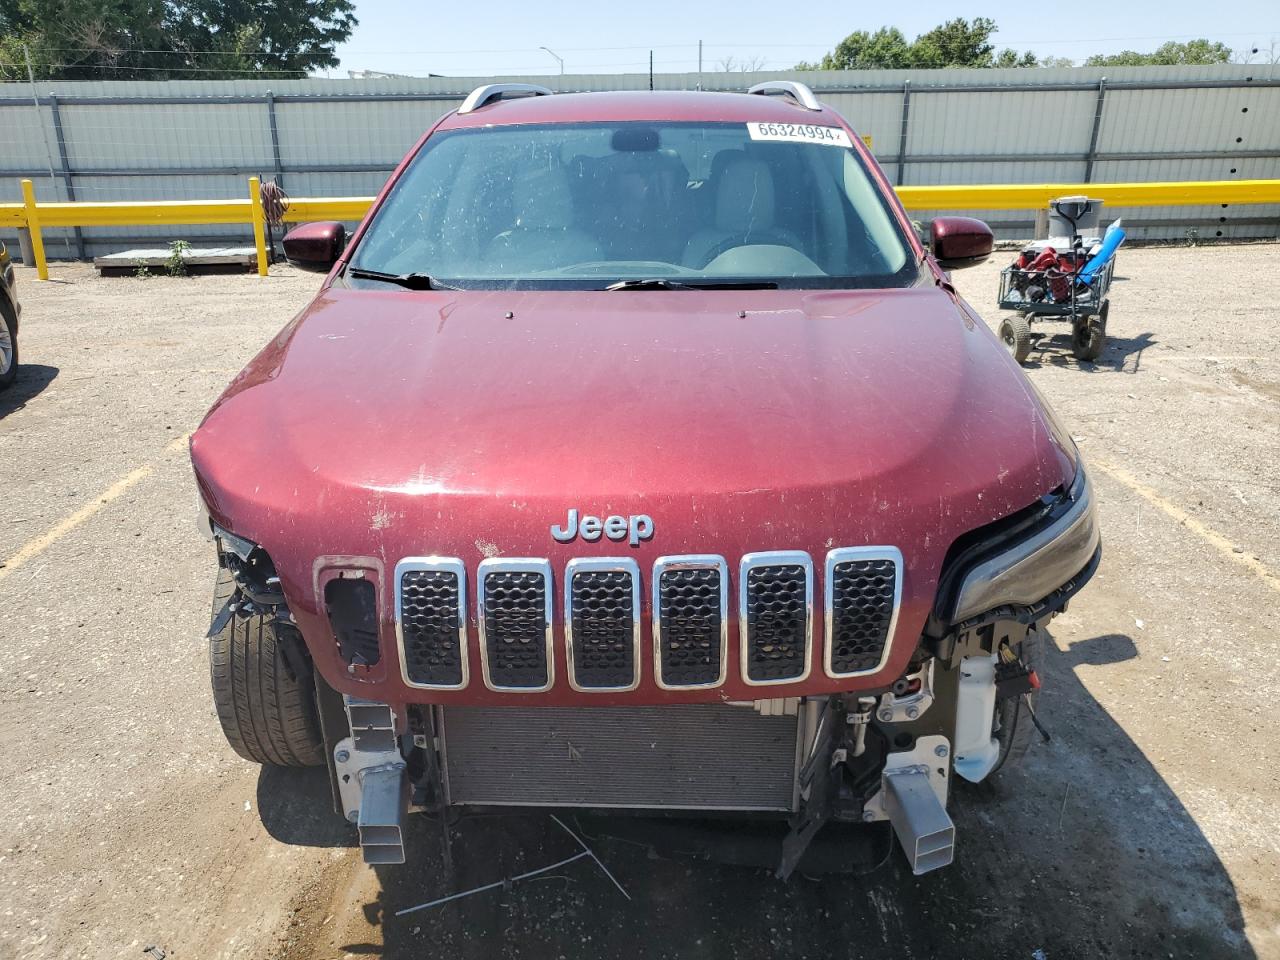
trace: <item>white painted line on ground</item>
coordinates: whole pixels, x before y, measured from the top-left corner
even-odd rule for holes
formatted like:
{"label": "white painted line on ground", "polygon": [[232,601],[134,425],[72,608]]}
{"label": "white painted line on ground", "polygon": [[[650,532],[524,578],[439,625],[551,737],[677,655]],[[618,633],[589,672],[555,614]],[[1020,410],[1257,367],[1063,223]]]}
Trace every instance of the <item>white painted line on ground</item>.
{"label": "white painted line on ground", "polygon": [[141,481],[153,474],[160,460],[185,447],[191,434],[184,434],[167,445],[158,459],[132,471],[119,479],[97,497],[59,522],[39,536],[29,541],[0,567],[0,582],[39,555]]}
{"label": "white painted line on ground", "polygon": [[1088,463],[1135,492],[1178,523],[1205,541],[1225,558],[1249,570],[1275,591],[1280,592],[1280,577],[1266,565],[1246,553],[1236,552],[1236,545],[1228,538],[1206,525],[1182,508],[1139,480],[1126,470],[1091,456]]}

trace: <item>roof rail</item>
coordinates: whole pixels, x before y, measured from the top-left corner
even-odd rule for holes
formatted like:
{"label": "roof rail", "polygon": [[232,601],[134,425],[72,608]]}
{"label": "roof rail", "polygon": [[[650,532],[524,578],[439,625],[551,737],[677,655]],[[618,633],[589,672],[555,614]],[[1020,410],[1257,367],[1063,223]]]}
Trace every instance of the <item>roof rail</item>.
{"label": "roof rail", "polygon": [[748,94],[756,94],[768,96],[787,96],[794,100],[797,105],[809,110],[819,111],[823,108],[808,85],[794,81],[774,80],[758,83],[749,88]]}
{"label": "roof rail", "polygon": [[535,96],[553,96],[553,91],[543,86],[525,83],[496,83],[479,86],[467,96],[457,112],[461,114],[471,112],[491,102],[505,98]]}

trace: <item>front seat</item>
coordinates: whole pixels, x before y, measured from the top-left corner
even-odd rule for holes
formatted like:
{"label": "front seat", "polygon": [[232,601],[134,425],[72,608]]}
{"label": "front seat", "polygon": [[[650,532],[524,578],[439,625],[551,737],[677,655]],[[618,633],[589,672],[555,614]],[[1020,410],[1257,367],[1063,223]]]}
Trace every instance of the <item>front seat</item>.
{"label": "front seat", "polygon": [[562,168],[556,167],[521,173],[512,186],[513,227],[497,235],[487,246],[485,258],[488,268],[497,275],[510,275],[545,271],[601,258],[599,246],[589,234],[574,225],[573,199],[568,176]]}
{"label": "front seat", "polygon": [[731,248],[748,244],[772,244],[800,248],[795,234],[775,226],[775,193],[772,173],[764,161],[742,157],[733,159],[721,174],[716,188],[715,225],[695,232],[686,246],[683,264],[696,269],[704,267],[718,255]]}

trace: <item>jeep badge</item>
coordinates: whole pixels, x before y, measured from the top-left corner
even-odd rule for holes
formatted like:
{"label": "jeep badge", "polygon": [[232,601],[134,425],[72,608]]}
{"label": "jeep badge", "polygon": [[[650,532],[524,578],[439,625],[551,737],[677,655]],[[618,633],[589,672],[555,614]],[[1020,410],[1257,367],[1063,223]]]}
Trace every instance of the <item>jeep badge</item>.
{"label": "jeep badge", "polygon": [[568,510],[567,522],[562,526],[553,524],[550,528],[551,535],[557,542],[568,543],[580,535],[584,541],[593,542],[598,541],[602,533],[612,541],[627,539],[632,547],[637,547],[641,541],[650,539],[654,532],[654,521],[647,515],[632,515],[628,517],[614,515],[603,518],[589,515],[579,518],[579,512],[575,507]]}

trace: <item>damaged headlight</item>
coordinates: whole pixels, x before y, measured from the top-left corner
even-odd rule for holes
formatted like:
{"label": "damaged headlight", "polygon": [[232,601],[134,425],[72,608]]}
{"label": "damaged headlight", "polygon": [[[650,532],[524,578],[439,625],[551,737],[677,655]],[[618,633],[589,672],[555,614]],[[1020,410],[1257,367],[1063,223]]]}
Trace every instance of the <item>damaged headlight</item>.
{"label": "damaged headlight", "polygon": [[1001,607],[1026,608],[1040,604],[1091,567],[1100,545],[1100,536],[1092,490],[1082,464],[1078,464],[1074,481],[1069,491],[1050,507],[1043,518],[1007,545],[999,543],[962,570],[955,592],[955,599],[949,619],[952,624],[962,623]]}
{"label": "damaged headlight", "polygon": [[251,541],[237,536],[215,524],[211,524],[212,537],[217,544],[220,553],[233,555],[243,562],[248,562],[255,551],[261,549]]}
{"label": "damaged headlight", "polygon": [[238,592],[260,609],[271,608],[285,604],[279,577],[276,573],[273,562],[264,549],[255,543],[232,533],[213,523],[212,529],[221,565],[232,573]]}

